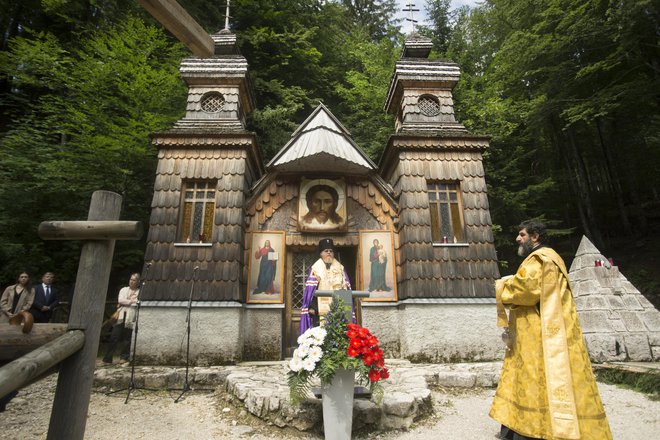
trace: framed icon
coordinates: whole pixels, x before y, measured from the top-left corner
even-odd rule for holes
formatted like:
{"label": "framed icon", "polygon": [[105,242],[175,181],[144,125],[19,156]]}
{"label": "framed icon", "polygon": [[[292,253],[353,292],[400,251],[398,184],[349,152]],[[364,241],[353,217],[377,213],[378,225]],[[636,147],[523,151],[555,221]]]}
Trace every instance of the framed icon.
{"label": "framed icon", "polygon": [[247,303],[283,303],[284,259],[285,233],[281,231],[261,231],[252,233],[249,263],[247,291]]}
{"label": "framed icon", "polygon": [[363,301],[397,301],[397,290],[393,240],[393,234],[391,231],[375,230],[370,231],[360,231],[359,250],[359,259],[361,290],[365,290],[370,292],[369,298],[364,298]]}
{"label": "framed icon", "polygon": [[309,231],[330,232],[346,230],[347,220],[346,197],[346,184],[344,180],[316,179],[312,180],[302,179],[299,193],[298,216],[298,231]]}

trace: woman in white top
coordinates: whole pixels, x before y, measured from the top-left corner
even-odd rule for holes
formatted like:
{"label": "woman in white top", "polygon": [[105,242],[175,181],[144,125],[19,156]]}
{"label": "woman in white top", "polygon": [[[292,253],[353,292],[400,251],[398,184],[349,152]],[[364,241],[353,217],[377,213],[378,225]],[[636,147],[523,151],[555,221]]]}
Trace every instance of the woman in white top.
{"label": "woman in white top", "polygon": [[118,305],[119,317],[117,321],[113,326],[109,345],[102,362],[106,364],[111,364],[114,352],[119,342],[121,342],[122,348],[119,363],[123,364],[129,361],[132,331],[135,319],[136,304],[138,300],[140,279],[140,273],[133,273],[129,280],[129,286],[122,288],[119,293],[118,298]]}

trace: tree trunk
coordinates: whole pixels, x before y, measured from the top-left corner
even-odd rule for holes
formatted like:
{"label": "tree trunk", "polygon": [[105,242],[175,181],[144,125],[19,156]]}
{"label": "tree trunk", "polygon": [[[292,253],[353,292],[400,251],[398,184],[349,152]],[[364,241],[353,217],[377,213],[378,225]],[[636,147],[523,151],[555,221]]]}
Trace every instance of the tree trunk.
{"label": "tree trunk", "polygon": [[572,129],[568,129],[566,133],[568,140],[567,146],[569,151],[569,157],[572,159],[574,176],[577,186],[577,193],[583,207],[587,222],[588,222],[592,236],[592,240],[599,249],[605,249],[605,244],[602,238],[594,210],[589,185],[587,173],[581,156],[573,135]]}
{"label": "tree trunk", "polygon": [[621,182],[617,169],[613,164],[612,154],[607,144],[605,143],[602,131],[601,120],[600,118],[596,120],[596,126],[599,138],[599,142],[605,158],[606,169],[610,179],[612,186],[624,233],[627,236],[632,236],[632,228],[624,203]]}

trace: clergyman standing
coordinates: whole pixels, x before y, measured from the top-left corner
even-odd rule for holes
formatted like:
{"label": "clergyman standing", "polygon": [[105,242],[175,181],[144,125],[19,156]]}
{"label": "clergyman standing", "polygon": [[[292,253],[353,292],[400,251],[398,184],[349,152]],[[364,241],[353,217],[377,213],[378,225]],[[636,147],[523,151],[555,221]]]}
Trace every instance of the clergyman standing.
{"label": "clergyman standing", "polygon": [[319,325],[320,320],[320,316],[325,314],[329,309],[332,299],[328,297],[320,298],[315,297],[314,293],[317,289],[324,290],[338,290],[343,289],[350,290],[351,286],[350,282],[343,266],[335,257],[335,249],[333,240],[329,238],[319,240],[318,249],[320,258],[313,264],[307,277],[303,297],[300,325],[300,334],[302,334],[311,327]]}
{"label": "clergyman standing", "polygon": [[[547,245],[547,230],[541,222],[527,221],[520,224],[517,239],[519,255],[525,258],[515,275],[498,280],[496,284],[496,295],[498,306],[498,325],[508,327],[508,345],[498,386],[489,415],[502,424],[500,438],[508,440],[543,439],[611,440],[612,436],[595,380],[575,306],[565,265],[561,257]],[[503,306],[510,308],[508,323]]]}

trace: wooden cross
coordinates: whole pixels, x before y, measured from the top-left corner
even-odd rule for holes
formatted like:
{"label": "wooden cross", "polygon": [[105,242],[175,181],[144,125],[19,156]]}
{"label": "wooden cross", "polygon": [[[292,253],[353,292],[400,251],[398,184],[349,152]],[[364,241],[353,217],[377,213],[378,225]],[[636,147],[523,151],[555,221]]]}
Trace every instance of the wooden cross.
{"label": "wooden cross", "polygon": [[87,221],[42,222],[39,226],[39,235],[45,240],[84,240],[76,280],[67,333],[20,358],[0,368],[0,396],[19,388],[37,378],[55,365],[60,364],[58,382],[53,403],[47,440],[83,440],[101,330],[106,295],[116,240],[138,240],[142,235],[143,228],[140,222],[119,220],[123,198],[118,194],[106,191],[95,191],[92,196]]}

